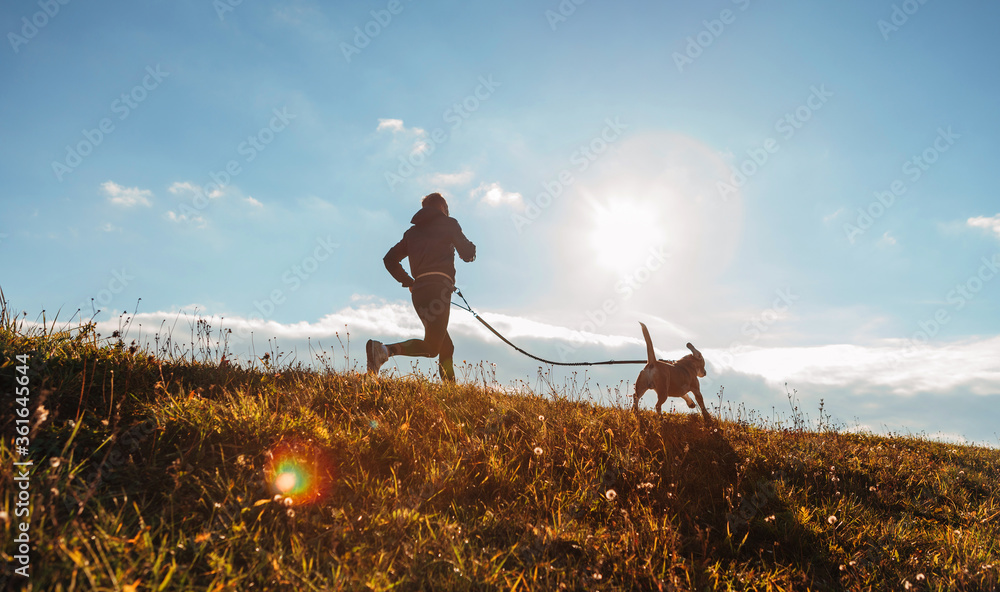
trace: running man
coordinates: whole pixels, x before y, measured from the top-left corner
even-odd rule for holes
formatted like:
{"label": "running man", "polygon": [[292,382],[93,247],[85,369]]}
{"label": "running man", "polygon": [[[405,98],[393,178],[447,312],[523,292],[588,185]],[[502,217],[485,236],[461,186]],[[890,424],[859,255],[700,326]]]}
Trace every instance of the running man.
{"label": "running man", "polygon": [[[405,232],[402,239],[388,251],[383,260],[386,268],[392,276],[411,292],[412,303],[424,327],[424,337],[387,345],[370,339],[366,345],[368,373],[377,373],[389,357],[397,355],[439,358],[441,380],[454,382],[453,356],[454,345],[447,331],[450,311],[451,298],[455,285],[455,270],[454,257],[456,250],[464,262],[473,262],[476,256],[476,246],[465,237],[458,222],[450,217],[447,202],[439,193],[432,193],[422,198],[422,208],[410,219],[413,226]],[[412,278],[406,272],[401,264],[402,258],[408,258]]]}

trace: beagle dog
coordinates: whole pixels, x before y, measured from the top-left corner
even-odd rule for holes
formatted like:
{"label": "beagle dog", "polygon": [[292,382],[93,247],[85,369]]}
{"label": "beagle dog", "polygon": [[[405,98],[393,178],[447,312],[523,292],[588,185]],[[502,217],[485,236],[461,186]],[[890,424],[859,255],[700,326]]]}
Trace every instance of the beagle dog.
{"label": "beagle dog", "polygon": [[647,348],[647,364],[640,372],[636,380],[633,409],[638,415],[638,401],[648,389],[653,389],[657,394],[656,413],[661,413],[662,406],[668,397],[682,397],[690,408],[695,408],[695,403],[687,393],[693,393],[706,422],[710,420],[700,389],[698,378],[706,376],[705,361],[701,353],[690,343],[685,344],[692,353],[672,362],[656,359],[652,342],[647,327],[640,321]]}

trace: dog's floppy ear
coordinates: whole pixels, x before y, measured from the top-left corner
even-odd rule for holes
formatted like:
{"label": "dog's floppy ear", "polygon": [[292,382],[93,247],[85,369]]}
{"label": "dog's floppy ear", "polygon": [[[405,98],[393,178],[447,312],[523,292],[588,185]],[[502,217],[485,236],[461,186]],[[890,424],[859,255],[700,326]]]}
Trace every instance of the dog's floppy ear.
{"label": "dog's floppy ear", "polygon": [[702,355],[691,343],[687,343],[686,346],[689,350],[690,349],[695,356],[696,357],[700,359],[704,359]]}

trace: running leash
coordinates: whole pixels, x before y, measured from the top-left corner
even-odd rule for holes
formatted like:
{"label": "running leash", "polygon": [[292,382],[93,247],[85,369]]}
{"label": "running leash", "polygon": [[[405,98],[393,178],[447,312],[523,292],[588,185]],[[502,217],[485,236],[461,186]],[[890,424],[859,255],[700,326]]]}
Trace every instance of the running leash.
{"label": "running leash", "polygon": [[597,362],[559,362],[545,359],[534,355],[522,349],[510,341],[473,310],[460,290],[456,286],[454,291],[456,292],[465,304],[465,306],[452,301],[453,305],[469,312],[488,329],[494,334],[517,351],[522,354],[538,361],[548,364],[564,366],[581,366],[604,365],[631,364],[646,364],[648,360],[612,360]]}

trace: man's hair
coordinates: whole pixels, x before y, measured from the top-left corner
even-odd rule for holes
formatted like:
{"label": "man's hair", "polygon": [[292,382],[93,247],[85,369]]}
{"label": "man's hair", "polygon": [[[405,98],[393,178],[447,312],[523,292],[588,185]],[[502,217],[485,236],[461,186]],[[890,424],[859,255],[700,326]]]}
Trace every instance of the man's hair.
{"label": "man's hair", "polygon": [[439,208],[442,206],[447,206],[447,203],[444,197],[439,193],[435,192],[427,195],[422,199],[422,208],[434,207]]}

